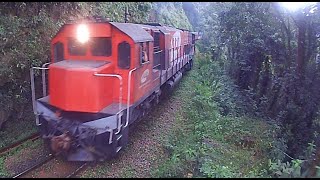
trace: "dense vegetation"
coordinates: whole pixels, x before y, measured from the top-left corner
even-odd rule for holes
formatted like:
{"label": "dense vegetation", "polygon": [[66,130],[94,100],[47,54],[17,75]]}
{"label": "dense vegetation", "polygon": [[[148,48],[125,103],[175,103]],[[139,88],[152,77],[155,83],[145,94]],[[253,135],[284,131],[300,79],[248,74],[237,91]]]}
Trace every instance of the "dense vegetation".
{"label": "dense vegetation", "polygon": [[154,7],[151,14],[150,20],[153,21],[158,22],[162,24],[169,25],[175,27],[183,28],[185,29],[192,30],[192,27],[188,19],[191,16],[188,16],[188,12],[191,12],[188,10],[184,10],[185,4],[186,3],[176,2],[172,3],[162,2],[156,2],[158,3],[154,3]]}
{"label": "dense vegetation", "polygon": [[[190,10],[186,14],[194,29],[203,33],[202,38],[198,45],[202,58],[196,58],[199,63],[196,74],[193,78],[200,85],[193,89],[195,96],[190,100],[185,123],[191,126],[175,130],[173,138],[169,142],[169,152],[171,152],[171,159],[164,163],[163,169],[156,173],[160,176],[182,176],[186,171],[201,177],[246,177],[250,176],[275,177],[318,177],[319,154],[317,150],[319,145],[319,92],[318,94],[320,76],[319,71],[319,4],[311,5],[293,12],[288,11],[278,3],[191,3],[183,8]],[[227,131],[231,132],[248,128],[248,133],[256,146],[264,150],[262,154],[266,159],[261,160],[261,166],[253,165],[250,172],[236,166],[237,159],[232,159],[233,166],[224,165],[228,155],[221,155],[219,160],[214,157],[210,157],[214,152],[205,152],[202,148],[206,138],[211,137],[217,144],[225,142],[231,148],[234,144],[238,144],[243,134],[236,134],[233,144],[226,136],[220,143],[218,138],[226,132],[222,128],[215,133],[213,129],[221,127],[217,124],[221,120],[225,123],[222,127],[227,128],[231,126],[228,121],[233,122],[236,126]],[[257,138],[254,133],[256,129],[263,130],[263,128],[253,124],[264,121],[269,128],[277,130],[264,138]],[[224,166],[207,165],[202,158],[215,162],[219,161]],[[248,119],[252,119],[255,123],[237,126],[239,122],[244,122]],[[265,146],[256,142],[260,139],[271,146]],[[200,136],[196,133],[206,133],[212,131],[206,136]],[[247,160],[240,160],[241,164],[246,164]],[[204,128],[191,129],[192,126]],[[190,153],[194,159],[190,158]],[[265,163],[267,158],[269,162]]]}
{"label": "dense vegetation", "polygon": [[[4,121],[11,120],[0,134],[0,138],[8,140],[7,133],[19,120],[27,124],[33,119],[31,105],[29,67],[38,66],[50,60],[49,41],[62,25],[69,20],[92,15],[102,15],[114,21],[124,22],[124,10],[129,9],[129,22],[139,23],[149,21],[153,21],[173,26],[203,32],[202,39],[197,44],[200,54],[196,59],[196,69],[189,76],[195,86],[183,86],[190,92],[194,94],[193,98],[189,99],[185,117],[178,119],[184,126],[176,130],[166,146],[171,157],[155,175],[160,176],[184,176],[187,171],[198,177],[248,177],[252,176],[273,177],[292,177],[315,176],[319,159],[316,150],[320,143],[318,131],[320,124],[319,108],[320,96],[319,47],[319,15],[318,4],[292,12],[286,10],[277,3],[219,2],[194,3],[136,2],[71,2],[67,3],[53,2],[35,2],[31,3],[15,2],[1,2],[0,13],[0,54],[0,129]],[[31,130],[30,126],[22,126]]]}
{"label": "dense vegetation", "polygon": [[[244,104],[248,102],[245,107],[248,115],[255,119],[262,119],[278,124],[281,128],[281,141],[277,140],[283,155],[272,157],[280,161],[276,163],[279,170],[278,175],[290,173],[285,169],[297,162],[295,166],[301,166],[303,170],[294,176],[316,175],[315,170],[318,160],[314,148],[319,145],[318,131],[319,127],[319,92],[318,94],[320,76],[318,66],[319,41],[318,37],[319,19],[318,3],[293,12],[288,11],[278,3],[242,3],[210,3],[201,12],[201,21],[198,25],[203,32],[203,38],[199,48],[203,52],[211,52],[211,58],[223,65],[221,69],[228,77],[227,81],[232,82],[244,96],[236,98]],[[223,114],[227,115],[231,113],[232,107],[220,100]],[[233,95],[232,90],[227,97]]]}
{"label": "dense vegetation", "polygon": [[[221,70],[222,66],[216,61],[211,60],[210,55],[206,53],[195,56],[196,63],[193,71],[187,74],[185,78],[179,87],[177,94],[183,102],[182,106],[184,107],[183,115],[176,118],[176,125],[168,138],[164,140],[164,145],[170,157],[157,169],[153,173],[155,177],[208,177],[212,178],[241,177],[270,177],[269,168],[269,159],[282,154],[280,149],[282,145],[278,143],[278,137],[280,133],[280,128],[275,122],[269,123],[261,119],[253,118],[247,115],[247,105],[237,99],[245,99],[240,91],[229,81],[225,81],[227,78]],[[227,116],[223,109],[226,106],[231,108]],[[229,93],[233,93],[232,97]]]}

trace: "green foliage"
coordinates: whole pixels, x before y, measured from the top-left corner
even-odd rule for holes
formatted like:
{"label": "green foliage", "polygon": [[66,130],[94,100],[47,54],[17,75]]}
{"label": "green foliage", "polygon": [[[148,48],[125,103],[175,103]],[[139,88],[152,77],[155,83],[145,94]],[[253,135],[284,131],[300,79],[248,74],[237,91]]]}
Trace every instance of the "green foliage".
{"label": "green foliage", "polygon": [[[218,62],[216,61],[211,61],[207,54],[199,54],[197,58],[194,69],[186,78],[182,83],[183,92],[177,92],[184,101],[184,116],[176,118],[179,125],[165,143],[167,151],[169,154],[169,159],[165,162],[154,172],[154,176],[159,177],[185,177],[188,171],[196,177],[268,177],[267,171],[268,165],[268,157],[271,158],[271,153],[275,148],[282,149],[281,144],[274,144],[277,140],[280,128],[275,125],[269,124],[260,119],[253,119],[243,114],[235,112],[227,115],[220,112],[218,108],[220,103],[219,97],[225,96],[229,96],[222,87],[228,86],[223,76],[219,76],[222,72]],[[243,98],[240,94],[237,98]],[[239,109],[245,107],[240,105]],[[233,98],[224,98],[228,100]]]}
{"label": "green foliage", "polygon": [[228,166],[222,166],[214,162],[210,159],[206,161],[205,162],[200,169],[200,172],[204,173],[207,177],[212,178],[231,178],[236,176],[236,174],[232,172]]}
{"label": "green foliage", "polygon": [[170,25],[174,27],[187,29],[191,30],[193,29],[189,21],[188,22],[188,18],[185,13],[185,12],[182,7],[182,2],[171,3],[167,2],[155,2],[153,8],[156,12],[156,19],[153,20],[160,23],[161,23],[165,25]]}
{"label": "green foliage", "polygon": [[[13,120],[8,121],[4,126],[4,129],[9,129],[11,130],[5,131],[0,131],[0,148],[6,147],[7,146],[13,143],[25,138],[31,134],[36,132],[38,130],[35,124],[34,116],[30,117],[23,117],[27,119],[31,119],[30,121],[26,120],[15,119]],[[30,108],[29,109],[32,113],[32,109]],[[16,125],[18,124],[19,126]]]}
{"label": "green foliage", "polygon": [[131,167],[130,167],[126,169],[125,168],[124,172],[121,173],[121,177],[124,178],[134,178],[135,176],[135,170]]}
{"label": "green foliage", "polygon": [[199,43],[199,49],[201,52],[205,52],[209,53],[212,49],[220,45],[219,43],[220,35],[219,28],[220,30],[220,22],[219,15],[225,11],[226,11],[231,8],[232,3],[226,2],[201,2],[197,3],[194,3],[194,5],[198,10],[199,14],[199,18],[198,27],[196,27],[198,31],[203,33],[201,41],[201,43]]}
{"label": "green foliage", "polygon": [[[318,161],[316,155],[316,150],[314,142],[310,143],[308,143],[308,147],[307,148],[304,152],[304,156],[300,157],[306,160],[298,159],[292,159],[290,156],[291,160],[292,161],[282,162],[279,159],[275,162],[271,160],[269,160],[269,170],[270,174],[274,177],[296,178],[315,177],[319,177],[318,173],[319,173],[318,167],[316,163]],[[315,170],[317,174],[315,174],[312,172],[315,168],[317,170]]]}
{"label": "green foliage", "polygon": [[187,2],[183,2],[182,5],[182,7],[188,19],[188,20],[192,26],[195,31],[198,31],[200,19],[200,15],[198,10],[197,10],[195,5],[193,4],[195,3]]}
{"label": "green foliage", "polygon": [[[316,32],[320,14],[318,10],[311,14],[306,11],[312,7],[307,7],[305,13],[297,12],[291,15],[285,11],[276,3],[250,3],[246,2],[236,3],[220,3],[208,3],[206,8],[202,9],[201,17],[203,18],[199,26],[202,27],[204,33],[202,42],[200,43],[201,51],[206,52],[210,52],[212,55],[211,59],[223,65],[224,73],[226,81],[230,82],[232,88],[225,88],[225,92],[236,98],[239,94],[247,100],[239,98],[225,99],[220,96],[218,105],[222,114],[236,114],[240,112],[237,109],[239,103],[246,103],[246,108],[242,109],[242,113],[246,113],[250,116],[256,116],[271,119],[281,126],[282,135],[286,140],[278,143],[285,147],[287,153],[295,157],[297,157],[302,154],[308,143],[312,140],[315,129],[319,126],[313,125],[313,121],[317,116],[320,97],[318,92],[320,79],[318,66],[314,60],[318,52],[319,40]],[[298,53],[298,34],[301,42],[304,37],[305,46],[300,46],[299,53],[304,47],[303,63],[297,63]],[[300,28],[301,23],[305,23],[305,36],[299,35]]]}
{"label": "green foliage", "polygon": [[2,157],[0,157],[0,177],[6,177],[8,173],[6,171],[4,165],[4,158]]}
{"label": "green foliage", "polygon": [[149,10],[150,11],[152,7],[152,3],[148,2],[105,2],[103,3],[95,2],[90,5],[92,6],[97,6],[94,10],[96,14],[108,17],[113,21],[118,22],[124,22],[125,17],[124,16],[125,8],[128,8],[129,14],[129,22],[134,23],[142,23],[147,22],[149,14]]}
{"label": "green foliage", "polygon": [[297,159],[298,160],[293,160],[290,162],[283,163],[279,160],[275,163],[274,163],[270,161],[270,166],[269,170],[272,171],[275,177],[286,178],[302,177],[301,174],[301,165],[302,161]]}

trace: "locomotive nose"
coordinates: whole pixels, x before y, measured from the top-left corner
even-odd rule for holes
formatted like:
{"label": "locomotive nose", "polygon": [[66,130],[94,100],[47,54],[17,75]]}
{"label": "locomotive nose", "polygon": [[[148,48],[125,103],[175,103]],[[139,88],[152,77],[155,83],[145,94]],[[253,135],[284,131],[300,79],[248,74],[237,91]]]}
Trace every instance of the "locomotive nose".
{"label": "locomotive nose", "polygon": [[97,113],[112,102],[112,95],[113,89],[109,87],[112,83],[113,79],[107,78],[100,78],[93,75],[97,72],[112,73],[113,69],[111,68],[113,67],[109,61],[87,60],[64,60],[50,65],[49,78],[49,92],[50,96],[49,98],[50,104],[58,108],[66,111],[85,112]]}

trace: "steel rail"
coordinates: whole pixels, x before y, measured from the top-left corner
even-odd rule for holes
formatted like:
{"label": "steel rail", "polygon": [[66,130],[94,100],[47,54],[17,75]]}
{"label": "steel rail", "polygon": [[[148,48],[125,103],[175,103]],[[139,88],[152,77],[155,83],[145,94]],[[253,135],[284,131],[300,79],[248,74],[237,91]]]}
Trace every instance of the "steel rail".
{"label": "steel rail", "polygon": [[12,144],[1,149],[0,150],[0,155],[4,154],[5,153],[9,150],[13,148],[17,147],[21,145],[25,142],[31,140],[35,140],[39,138],[40,137],[39,133],[35,133],[27,137]]}
{"label": "steel rail", "polygon": [[88,165],[87,161],[86,163],[84,163],[74,171],[72,173],[65,177],[66,178],[72,178],[74,176],[81,170]]}
{"label": "steel rail", "polygon": [[25,170],[24,171],[17,174],[12,177],[13,178],[17,178],[22,176],[28,173],[42,165],[46,163],[54,158],[54,155],[53,154],[49,154],[49,156],[45,159],[41,161],[42,162],[36,164]]}

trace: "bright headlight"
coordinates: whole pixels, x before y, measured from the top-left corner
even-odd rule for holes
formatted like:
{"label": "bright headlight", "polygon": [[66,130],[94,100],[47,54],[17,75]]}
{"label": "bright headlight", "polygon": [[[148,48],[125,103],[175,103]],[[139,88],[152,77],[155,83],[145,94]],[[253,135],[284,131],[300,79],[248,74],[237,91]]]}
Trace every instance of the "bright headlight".
{"label": "bright headlight", "polygon": [[89,39],[89,31],[87,26],[83,24],[80,24],[77,29],[77,38],[79,42],[84,43],[88,41]]}

